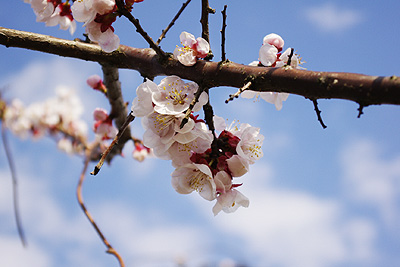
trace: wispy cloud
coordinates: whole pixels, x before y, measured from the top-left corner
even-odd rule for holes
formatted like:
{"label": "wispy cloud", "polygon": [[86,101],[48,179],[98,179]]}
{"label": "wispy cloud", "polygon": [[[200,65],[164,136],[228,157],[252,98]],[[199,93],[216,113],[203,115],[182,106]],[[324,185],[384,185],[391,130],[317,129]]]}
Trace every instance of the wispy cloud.
{"label": "wispy cloud", "polygon": [[343,152],[341,156],[341,161],[344,171],[345,187],[351,190],[351,194],[352,199],[365,205],[372,206],[379,213],[381,218],[389,225],[394,225],[400,218],[400,213],[398,212],[400,200],[400,155],[390,158],[383,157],[383,152],[376,143],[369,140],[358,140],[349,146]]}
{"label": "wispy cloud", "polygon": [[329,2],[322,5],[307,8],[304,13],[307,20],[314,26],[325,32],[339,32],[344,31],[353,27],[363,21],[364,17],[362,13],[359,11],[342,7],[339,7],[332,3]]}
{"label": "wispy cloud", "polygon": [[[246,178],[245,185],[239,190],[250,199],[250,207],[246,209],[240,209],[232,214],[221,214],[210,220],[219,230],[240,240],[243,255],[248,255],[250,261],[258,262],[258,266],[332,266],[352,263],[367,265],[379,259],[379,252],[376,247],[378,229],[374,221],[351,213],[344,202],[339,198],[331,198],[323,197],[301,190],[281,188],[274,185],[274,169],[265,162],[262,164],[255,165]],[[208,207],[204,207],[205,213],[210,212]],[[204,206],[199,202],[199,206]]]}

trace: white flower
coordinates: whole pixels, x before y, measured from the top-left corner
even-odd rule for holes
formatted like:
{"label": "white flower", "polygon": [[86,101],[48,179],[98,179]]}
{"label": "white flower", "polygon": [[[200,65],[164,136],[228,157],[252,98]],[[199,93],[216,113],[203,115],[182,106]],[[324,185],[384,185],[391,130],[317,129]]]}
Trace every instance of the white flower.
{"label": "white flower", "polygon": [[115,1],[113,0],[78,0],[76,1],[75,1],[71,8],[73,16],[77,21],[86,23],[84,25],[85,27],[87,23],[88,23],[94,20],[96,16],[96,14],[98,14],[102,15],[112,11],[115,5]]}
{"label": "white flower", "polygon": [[192,34],[185,32],[181,32],[180,38],[181,44],[185,47],[178,47],[174,50],[173,54],[176,59],[182,64],[186,66],[192,66],[196,63],[198,58],[205,58],[208,54],[210,50],[209,44],[204,38],[200,37],[196,39]]}
{"label": "white flower", "polygon": [[142,119],[142,125],[146,130],[150,129],[152,132],[161,137],[171,138],[180,133],[186,133],[192,130],[194,126],[195,122],[190,118],[183,128],[180,128],[180,124],[182,120],[185,116],[184,114],[168,115],[170,114],[161,114],[156,112],[152,112],[152,113]]}
{"label": "white flower", "polygon": [[72,12],[75,19],[80,22],[84,22],[84,26],[86,27],[86,31],[91,41],[98,42],[103,51],[107,52],[107,53],[115,51],[119,47],[120,41],[119,37],[115,34],[111,25],[113,21],[110,21],[109,18],[102,17],[99,22],[96,18],[97,15],[104,15],[111,14],[113,12],[115,5],[115,0],[76,0],[71,8]]}
{"label": "white flower", "polygon": [[93,42],[98,42],[103,51],[109,53],[114,51],[119,48],[120,41],[119,37],[115,34],[111,28],[108,28],[104,33],[101,29],[102,24],[94,21],[90,21],[86,26],[86,32],[88,35],[90,40],[95,41]]}
{"label": "white flower", "polygon": [[240,128],[240,133],[236,135],[240,136],[240,140],[236,147],[237,153],[242,159],[246,161],[250,164],[252,164],[263,156],[263,153],[261,147],[263,143],[264,137],[260,132],[260,128],[253,127],[248,124],[242,124]]}
{"label": "white flower", "polygon": [[262,46],[259,51],[259,60],[263,66],[271,66],[276,62],[277,58],[278,49],[273,45],[267,43],[267,44],[262,45]]}
{"label": "white flower", "polygon": [[216,185],[216,190],[218,194],[223,194],[230,190],[232,186],[232,178],[227,172],[223,171],[219,171],[216,175],[215,174],[214,181]]}
{"label": "white flower", "polygon": [[30,1],[25,1],[26,3],[30,3],[33,10],[36,16],[36,20],[39,22],[45,22],[47,26],[53,26],[60,25],[60,29],[67,30],[68,28],[72,35],[76,29],[76,24],[73,19],[69,3],[68,2],[64,3],[60,2],[44,0],[32,0]]}
{"label": "white flower", "polygon": [[[281,54],[277,62],[276,63],[276,67],[282,67],[287,65],[290,53],[291,55],[291,48],[288,48],[285,52]],[[291,58],[290,67],[294,68],[295,69],[299,68],[300,61],[299,60],[296,54],[293,53]]]}
{"label": "white flower", "polygon": [[46,0],[32,0],[30,3],[33,10],[36,16],[37,23],[38,22],[45,22],[50,18],[53,13],[55,9],[55,7],[52,2],[50,2]]}
{"label": "white flower", "polygon": [[[249,161],[245,160],[243,160],[241,156],[237,155],[233,155],[232,157],[226,160],[228,165],[228,167],[231,173],[232,177],[238,177],[242,176],[248,172],[249,170]],[[238,146],[240,143],[239,141],[239,143]]]}
{"label": "white flower", "polygon": [[[282,67],[286,66],[291,52],[291,47],[281,54],[279,52],[282,50],[284,43],[283,39],[277,34],[272,33],[265,36],[263,40],[263,44],[259,51],[259,62],[263,65],[269,67]],[[267,102],[274,104],[277,110],[281,110],[283,101],[286,101],[289,95],[288,93],[266,92],[258,92],[245,90],[241,95],[244,98],[256,98],[260,97]],[[298,66],[302,63],[297,55],[293,54],[291,58],[290,66],[288,67],[295,68],[301,68]],[[255,60],[249,64],[252,66],[257,66],[258,64]]]}
{"label": "white flower", "polygon": [[204,164],[199,164],[191,163],[182,166],[178,168],[171,174],[172,178],[172,186],[178,193],[183,194],[188,194],[194,191],[196,191],[205,199],[210,201],[216,198],[216,186],[214,180],[213,180],[211,171],[208,166]]}
{"label": "white flower", "polygon": [[281,110],[283,106],[283,101],[286,101],[289,95],[288,93],[267,92],[259,92],[255,91],[245,90],[246,91],[242,92],[241,97],[250,99],[252,98],[256,98],[260,97],[264,100],[269,103],[274,104],[277,110]]}
{"label": "white flower", "polygon": [[163,159],[170,159],[170,155],[168,154],[168,150],[175,141],[174,137],[179,139],[178,135],[189,133],[193,128],[195,124],[194,119],[189,119],[182,129],[180,127],[181,121],[185,116],[184,114],[170,115],[164,114],[160,114],[156,112],[153,112],[147,116],[142,118],[142,127],[146,130],[143,136],[143,142],[145,146],[153,149],[155,155]]}
{"label": "white flower", "polygon": [[249,202],[248,198],[235,189],[231,189],[233,190],[230,190],[225,193],[221,194],[217,197],[217,201],[213,208],[214,217],[215,216],[222,210],[226,213],[231,213],[237,210],[240,206],[244,207],[248,207],[249,206]]}
{"label": "white flower", "polygon": [[152,93],[154,92],[158,92],[159,90],[158,86],[153,81],[146,79],[146,81],[137,87],[136,92],[136,96],[132,103],[131,112],[132,110],[132,115],[136,116],[137,117],[143,117],[148,115],[153,112]]}
{"label": "white flower", "polygon": [[[198,87],[197,83],[191,82],[186,83],[177,76],[168,76],[162,80],[158,86],[160,90],[152,93],[152,100],[155,105],[154,110],[159,113],[164,114],[178,114],[182,113],[188,109],[191,103],[194,98],[194,93],[197,91]],[[208,99],[207,93],[203,92],[200,96],[198,101],[193,109],[194,112],[199,111],[203,105],[207,103]]]}
{"label": "white flower", "polygon": [[[71,12],[70,14],[71,10],[69,8],[69,4],[61,3],[55,9],[53,13],[45,22],[46,22],[46,26],[53,26],[60,25],[60,29],[65,30],[69,29],[69,31],[71,35],[75,32],[76,28],[76,23],[73,19]],[[67,8],[68,8],[67,12],[66,12],[62,9]],[[68,14],[63,14],[66,13]]]}
{"label": "white flower", "polygon": [[177,167],[191,162],[189,157],[194,153],[202,153],[206,151],[210,147],[213,140],[213,136],[212,133],[203,122],[196,122],[194,127],[191,131],[174,136],[173,138],[176,142],[175,141],[168,150],[168,152],[172,161],[172,166]]}

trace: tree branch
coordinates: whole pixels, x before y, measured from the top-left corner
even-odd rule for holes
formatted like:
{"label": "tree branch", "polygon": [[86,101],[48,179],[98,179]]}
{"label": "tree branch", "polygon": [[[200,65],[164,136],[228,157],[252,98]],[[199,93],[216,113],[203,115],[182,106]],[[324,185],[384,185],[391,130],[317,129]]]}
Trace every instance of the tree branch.
{"label": "tree branch", "polygon": [[25,247],[27,247],[27,242],[25,236],[21,219],[19,205],[18,182],[15,165],[14,162],[11,152],[6,134],[6,128],[4,124],[4,122],[2,122],[1,127],[1,132],[2,140],[6,156],[11,174],[12,180],[13,201],[14,215],[16,223],[18,234],[22,244]]}
{"label": "tree branch", "polygon": [[162,32],[156,43],[156,45],[159,45],[162,40],[163,39],[164,39],[166,34],[169,30],[175,23],[176,21],[179,17],[186,7],[191,1],[192,0],[187,0],[186,2],[182,4],[182,6],[177,13],[170,23]]}
{"label": "tree branch", "polygon": [[372,76],[350,73],[309,71],[305,70],[249,66],[231,62],[227,63],[209,62],[200,60],[192,67],[184,66],[171,57],[164,63],[159,62],[157,54],[151,49],[140,49],[121,45],[119,50],[112,53],[105,53],[97,45],[65,40],[44,35],[8,29],[0,27],[0,44],[9,47],[19,47],[67,57],[77,58],[89,61],[93,61],[119,68],[138,70],[143,75],[153,77],[163,75],[176,75],[182,78],[200,83],[209,88],[221,86],[228,86],[238,88],[242,87],[246,79],[253,77],[253,90],[262,91],[284,92],[303,96],[307,98],[318,99],[345,99],[360,103],[364,106],[376,104],[391,104],[400,105],[400,78],[393,76],[388,77],[378,76]]}
{"label": "tree branch", "polygon": [[[202,26],[202,38],[203,38],[209,43],[210,43],[209,32],[209,15],[210,13],[214,14],[215,12],[215,10],[210,8],[208,0],[202,0],[202,4],[201,17],[200,22]],[[213,58],[213,54],[211,50],[211,48],[208,55],[205,59],[206,60],[210,60]]]}
{"label": "tree branch", "polygon": [[[102,64],[102,67],[104,79],[104,83],[107,88],[107,97],[111,106],[110,116],[114,121],[117,128],[119,129],[123,126],[126,119],[127,115],[126,105],[123,99],[121,89],[121,84],[119,80],[119,72],[117,68]],[[113,156],[121,154],[122,150],[124,146],[127,141],[131,140],[131,132],[128,124],[119,138],[118,143],[114,147],[111,153],[108,155],[107,162],[110,162]]]}
{"label": "tree branch", "polygon": [[76,190],[77,199],[80,206],[82,210],[91,224],[102,241],[107,248],[107,253],[114,255],[117,259],[120,265],[120,267],[124,267],[125,265],[119,253],[113,248],[104,235],[101,231],[97,224],[95,222],[91,214],[86,207],[84,203],[82,192],[83,183],[85,178],[85,174],[91,157],[90,155],[92,151],[88,149],[87,154],[88,154],[85,160],[84,167],[81,173]]}
{"label": "tree branch", "polygon": [[144,30],[141,26],[138,19],[135,18],[125,7],[122,1],[120,0],[116,0],[116,4],[120,13],[124,16],[136,27],[136,31],[143,37],[152,49],[154,49],[159,56],[163,58],[166,56],[164,52],[152,39]]}
{"label": "tree branch", "polygon": [[226,26],[226,22],[227,14],[226,13],[227,5],[224,5],[224,9],[221,11],[222,15],[222,28],[220,32],[221,32],[221,61],[225,61],[226,60],[225,45],[225,33],[227,25]]}

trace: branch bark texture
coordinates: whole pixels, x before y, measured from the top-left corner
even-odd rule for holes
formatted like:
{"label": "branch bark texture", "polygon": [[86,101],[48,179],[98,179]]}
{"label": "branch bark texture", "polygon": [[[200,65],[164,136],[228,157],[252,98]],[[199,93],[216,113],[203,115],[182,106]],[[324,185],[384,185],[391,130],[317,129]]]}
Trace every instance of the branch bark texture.
{"label": "branch bark texture", "polygon": [[365,106],[376,104],[391,104],[400,105],[400,78],[393,76],[388,77],[336,72],[324,72],[266,67],[255,67],[234,63],[199,61],[193,67],[186,67],[171,57],[166,60],[160,61],[158,55],[151,49],[141,49],[121,45],[119,49],[111,53],[104,53],[98,45],[66,40],[43,35],[4,28],[0,27],[0,44],[9,47],[17,47],[39,51],[66,57],[76,58],[88,61],[93,61],[117,68],[131,69],[139,71],[143,75],[149,77],[164,75],[176,75],[182,78],[194,81],[210,88],[224,86],[239,88],[243,87],[248,79],[252,79],[253,86],[249,90],[283,92],[300,95],[312,99],[345,99],[353,101]]}

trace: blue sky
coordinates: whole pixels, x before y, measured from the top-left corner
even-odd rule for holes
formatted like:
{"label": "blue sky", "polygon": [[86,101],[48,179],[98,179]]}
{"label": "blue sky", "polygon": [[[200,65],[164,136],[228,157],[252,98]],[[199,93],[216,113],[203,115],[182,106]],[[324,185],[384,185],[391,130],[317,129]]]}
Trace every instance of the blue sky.
{"label": "blue sky", "polygon": [[[236,89],[228,88],[211,89],[211,100],[216,114],[231,121],[235,119],[259,127],[265,138],[262,157],[242,179],[241,192],[250,199],[250,206],[233,214],[220,214],[215,218],[210,210],[214,203],[205,201],[198,194],[178,195],[170,185],[171,162],[153,159],[138,164],[131,158],[132,144],[124,149],[125,158],[116,157],[110,166],[104,166],[98,176],[87,178],[84,189],[84,198],[89,209],[113,246],[120,251],[128,266],[173,266],[179,259],[192,267],[208,263],[212,266],[232,266],[232,262],[256,266],[400,266],[400,230],[400,108],[395,106],[374,106],[365,108],[363,117],[356,119],[358,104],[343,100],[319,100],[319,106],[328,128],[324,130],[318,122],[311,102],[300,96],[291,95],[278,112],[273,105],[260,101],[238,99],[227,105],[223,101]],[[399,1],[278,1],[262,1],[241,2],[209,1],[218,12],[210,18],[211,45],[217,61],[220,57],[221,9],[228,3],[227,58],[245,65],[256,59],[264,35],[273,32],[279,34],[285,39],[285,48],[293,46],[306,62],[303,66],[310,70],[352,72],[374,75],[400,75],[399,54],[400,37],[395,29],[400,24]],[[22,217],[29,246],[23,250],[17,235],[12,210],[11,179],[4,152],[0,152],[0,265],[7,266],[117,266],[115,259],[109,255],[78,207],[75,196],[75,187],[83,165],[82,159],[59,152],[52,139],[24,140],[8,135],[18,170]],[[97,106],[109,109],[106,100],[86,86],[86,77],[102,72],[97,64],[15,48],[0,47],[0,84],[6,98],[20,97],[26,104],[53,96],[57,85],[70,86],[80,95],[85,108],[84,118],[90,126],[92,110]],[[30,6],[22,1],[6,1],[0,11],[0,26],[71,39],[81,36],[83,30],[80,23],[74,36],[55,27],[50,28],[36,22]],[[156,39],[181,5],[181,1],[147,0],[136,6],[135,13],[151,36]],[[165,51],[172,51],[179,42],[179,34],[184,30],[200,36],[200,1],[193,1],[161,44]],[[119,19],[114,27],[123,44],[139,47],[147,47],[129,23]],[[133,71],[120,70],[124,98],[131,103],[142,78]],[[143,133],[139,120],[132,124],[132,131],[138,136]]]}

